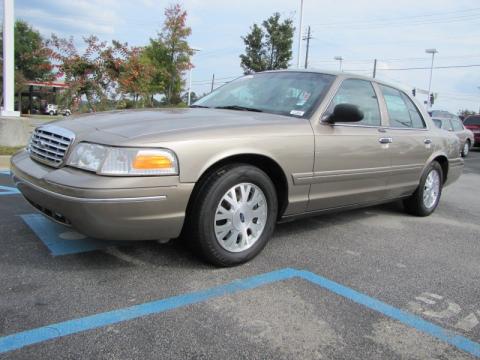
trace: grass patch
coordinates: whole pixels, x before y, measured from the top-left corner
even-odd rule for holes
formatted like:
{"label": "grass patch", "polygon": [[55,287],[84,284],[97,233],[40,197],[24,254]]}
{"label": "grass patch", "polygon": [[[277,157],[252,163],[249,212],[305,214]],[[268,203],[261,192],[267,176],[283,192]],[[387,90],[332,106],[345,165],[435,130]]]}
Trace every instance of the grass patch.
{"label": "grass patch", "polygon": [[0,146],[0,155],[12,155],[18,151],[26,147],[23,146],[15,147]]}

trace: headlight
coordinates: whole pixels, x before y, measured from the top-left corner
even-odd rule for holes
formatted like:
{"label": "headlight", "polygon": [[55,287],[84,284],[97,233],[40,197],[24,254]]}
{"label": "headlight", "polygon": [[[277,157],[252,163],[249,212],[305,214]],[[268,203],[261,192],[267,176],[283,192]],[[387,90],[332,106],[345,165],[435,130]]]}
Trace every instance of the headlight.
{"label": "headlight", "polygon": [[130,148],[112,147],[88,143],[80,143],[74,148],[67,161],[67,165],[94,172],[101,175],[134,176],[149,175],[178,175],[178,163],[175,155],[172,151],[165,149],[139,148]]}

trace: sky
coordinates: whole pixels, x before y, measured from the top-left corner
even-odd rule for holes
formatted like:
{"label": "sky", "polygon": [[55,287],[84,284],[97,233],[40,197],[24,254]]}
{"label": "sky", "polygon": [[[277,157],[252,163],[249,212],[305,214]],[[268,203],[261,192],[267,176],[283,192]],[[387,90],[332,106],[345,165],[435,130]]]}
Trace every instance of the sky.
{"label": "sky", "polygon": [[[372,76],[374,58],[378,59],[377,75],[379,79],[401,86],[410,92],[412,88],[428,90],[431,56],[424,51],[428,48],[436,48],[434,67],[448,67],[433,70],[431,91],[438,94],[433,109],[444,109],[455,113],[460,109],[480,110],[480,65],[480,56],[480,1],[473,0],[304,0],[303,35],[307,26],[311,26],[313,38],[310,43],[309,68],[332,70],[339,70],[339,62],[332,58],[339,56],[343,57],[343,71]],[[212,75],[216,78],[215,87],[242,74],[239,56],[245,49],[241,36],[245,36],[254,23],[260,23],[275,12],[279,12],[283,18],[292,18],[296,27],[291,67],[296,67],[299,25],[300,0],[249,0],[237,1],[215,0],[182,0],[178,2],[188,11],[188,25],[193,29],[189,42],[191,46],[199,49],[193,59],[192,90],[199,94],[210,91]],[[146,45],[161,29],[164,18],[164,9],[173,1],[149,0],[15,0],[15,17],[26,21],[48,38],[53,33],[63,37],[73,37],[80,46],[83,37],[93,34],[104,40],[116,39],[134,46]],[[304,65],[305,41],[302,41],[301,64]],[[416,94],[420,102],[426,101],[426,95]]]}

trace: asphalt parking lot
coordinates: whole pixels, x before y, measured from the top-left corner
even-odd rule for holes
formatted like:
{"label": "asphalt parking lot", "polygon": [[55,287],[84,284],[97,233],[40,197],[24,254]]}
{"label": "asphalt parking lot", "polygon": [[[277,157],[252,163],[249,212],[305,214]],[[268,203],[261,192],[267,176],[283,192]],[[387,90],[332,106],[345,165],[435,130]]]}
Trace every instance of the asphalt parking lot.
{"label": "asphalt parking lot", "polygon": [[465,171],[458,182],[445,189],[439,208],[429,218],[417,218],[404,214],[399,203],[312,218],[279,225],[271,241],[260,255],[248,264],[235,268],[217,269],[200,262],[179,242],[160,244],[155,242],[127,243],[101,243],[84,238],[79,234],[43,219],[16,193],[6,171],[0,175],[0,358],[5,359],[375,359],[472,359],[480,356],[480,151],[476,148],[467,159]]}

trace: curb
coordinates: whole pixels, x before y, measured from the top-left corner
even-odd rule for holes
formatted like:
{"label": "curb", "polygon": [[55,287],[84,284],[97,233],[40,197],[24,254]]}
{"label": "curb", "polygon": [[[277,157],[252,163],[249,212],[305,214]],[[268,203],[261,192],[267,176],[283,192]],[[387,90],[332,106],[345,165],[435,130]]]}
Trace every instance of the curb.
{"label": "curb", "polygon": [[6,170],[10,169],[10,160],[11,156],[9,155],[0,155],[0,170]]}

